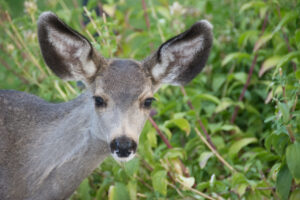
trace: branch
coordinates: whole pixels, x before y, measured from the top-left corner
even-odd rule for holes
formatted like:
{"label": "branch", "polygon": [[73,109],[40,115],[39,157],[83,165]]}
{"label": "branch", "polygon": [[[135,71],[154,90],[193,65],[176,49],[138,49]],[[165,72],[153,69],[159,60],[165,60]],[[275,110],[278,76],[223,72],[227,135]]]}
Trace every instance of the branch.
{"label": "branch", "polygon": [[231,172],[236,172],[236,171],[222,156],[214,149],[212,147],[208,142],[203,136],[197,128],[195,128],[196,133],[197,133],[200,138],[212,152],[220,161],[223,165],[224,165],[229,169],[230,169]]}
{"label": "branch", "polygon": [[[149,118],[148,118],[153,127],[155,128],[158,134],[161,138],[165,144],[166,144],[168,149],[172,149],[173,148],[169,141],[168,140],[161,131],[158,126],[152,118],[150,115]],[[186,167],[185,167],[183,163],[179,158],[181,168],[183,173],[186,177],[189,177],[190,175]]]}
{"label": "branch", "polygon": [[150,23],[147,11],[147,5],[145,1],[146,0],[142,0],[142,5],[144,13],[145,22],[148,29],[149,31],[150,27]]}
{"label": "branch", "polygon": [[[214,150],[215,148],[216,150],[216,148],[211,139],[211,138],[208,133],[204,125],[199,117],[197,115],[197,121],[205,135],[207,140]],[[195,110],[194,106],[193,106],[191,101],[188,99],[187,102],[188,105],[191,110],[195,111]],[[183,86],[181,86],[181,91],[186,98],[188,98],[187,93],[186,92]]]}
{"label": "branch", "polygon": [[175,179],[177,183],[179,183],[186,188],[191,191],[207,199],[212,200],[217,200],[215,199],[214,198],[207,195],[206,194],[199,191],[191,187],[186,186],[184,183],[177,178]]}
{"label": "branch", "polygon": [[153,117],[148,116],[150,117],[148,118],[153,127],[155,128],[158,134],[161,138],[165,144],[166,144],[168,149],[172,149],[173,148],[169,141],[168,140],[163,134],[160,130],[158,126],[152,118]]}
{"label": "branch", "polygon": [[[290,47],[288,36],[287,38],[286,32],[285,34],[281,28],[283,35],[283,37],[288,49],[288,52],[291,52],[292,50],[291,45]],[[291,61],[291,62],[293,66],[293,70],[296,71],[297,71],[297,67],[295,62]],[[282,19],[280,9],[281,8],[277,7],[277,10],[280,20]]]}
{"label": "branch", "polygon": [[[244,97],[246,91],[248,87],[253,73],[254,67],[255,67],[258,55],[257,51],[256,49],[255,55],[253,59],[252,64],[249,70],[247,80],[243,88],[242,92],[239,97],[239,101],[242,101]],[[234,124],[235,120],[239,110],[239,106],[235,106],[234,111],[231,118],[231,123]],[[263,24],[261,31],[261,35],[263,35],[264,32],[267,24],[268,18],[268,11],[265,15],[264,21]],[[257,46],[255,43],[254,48]]]}

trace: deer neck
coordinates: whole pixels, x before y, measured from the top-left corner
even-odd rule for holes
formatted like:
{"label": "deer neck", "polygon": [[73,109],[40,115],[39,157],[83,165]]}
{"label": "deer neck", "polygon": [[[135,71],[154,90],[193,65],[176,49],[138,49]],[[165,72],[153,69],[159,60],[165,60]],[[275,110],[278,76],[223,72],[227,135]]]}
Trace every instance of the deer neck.
{"label": "deer neck", "polygon": [[35,146],[29,154],[31,157],[44,158],[43,160],[31,160],[30,167],[33,167],[37,170],[23,170],[33,172],[33,174],[28,174],[27,178],[32,181],[32,186],[35,186],[40,192],[44,191],[48,191],[50,187],[55,194],[60,194],[75,190],[79,183],[95,169],[109,154],[109,147],[101,130],[101,125],[97,124],[95,119],[96,115],[91,97],[88,90],[86,92],[70,102],[59,104],[52,104],[58,112],[55,119],[50,121],[46,129],[38,132],[43,132],[39,140],[34,146]]}

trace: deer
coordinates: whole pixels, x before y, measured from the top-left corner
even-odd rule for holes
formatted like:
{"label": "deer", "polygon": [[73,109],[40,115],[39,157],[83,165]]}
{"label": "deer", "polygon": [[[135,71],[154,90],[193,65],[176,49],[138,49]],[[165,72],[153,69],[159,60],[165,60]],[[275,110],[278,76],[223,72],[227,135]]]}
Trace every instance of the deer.
{"label": "deer", "polygon": [[51,200],[66,199],[71,196],[82,181],[98,167],[105,158],[111,155],[119,162],[126,162],[133,158],[136,153],[140,134],[149,115],[154,93],[164,84],[182,86],[188,83],[202,71],[208,59],[213,40],[212,25],[206,20],[198,21],[185,31],[163,43],[157,50],[141,61],[130,59],[106,58],[96,51],[87,38],[67,25],[52,12],[46,11],[39,16],[37,24],[38,28],[38,39],[41,53],[46,64],[56,76],[66,81],[82,81],[87,88],[78,97],[67,102],[57,103],[50,103],[34,95],[23,92],[11,90],[0,90],[0,200]]}

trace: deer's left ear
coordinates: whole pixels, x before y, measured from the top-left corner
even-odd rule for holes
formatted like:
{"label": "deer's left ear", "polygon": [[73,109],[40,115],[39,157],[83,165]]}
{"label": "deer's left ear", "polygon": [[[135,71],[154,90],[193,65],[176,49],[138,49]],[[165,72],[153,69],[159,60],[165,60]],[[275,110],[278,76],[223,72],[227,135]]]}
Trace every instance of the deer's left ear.
{"label": "deer's left ear", "polygon": [[180,34],[172,38],[166,42],[162,44],[156,52],[144,60],[143,64],[148,73],[150,74],[155,85],[158,85],[162,83],[165,83],[173,85],[183,85],[189,82],[203,69],[208,58],[209,54],[212,44],[213,39],[212,30],[212,26],[209,22],[205,20],[201,20],[193,25],[191,28]]}

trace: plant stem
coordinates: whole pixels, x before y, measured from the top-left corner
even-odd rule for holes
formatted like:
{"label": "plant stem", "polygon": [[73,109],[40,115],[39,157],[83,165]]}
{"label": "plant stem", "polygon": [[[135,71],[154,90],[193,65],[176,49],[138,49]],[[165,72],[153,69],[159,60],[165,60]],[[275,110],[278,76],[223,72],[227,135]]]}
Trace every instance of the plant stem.
{"label": "plant stem", "polygon": [[[153,127],[155,128],[158,134],[166,145],[168,149],[172,149],[173,148],[169,141],[168,140],[161,131],[156,123],[150,115],[149,118],[148,118]],[[189,177],[190,175],[187,169],[184,165],[182,161],[180,159],[180,164],[182,171],[185,176]]]}
{"label": "plant stem", "polygon": [[[256,51],[250,68],[248,74],[247,80],[243,88],[242,92],[239,97],[239,101],[242,101],[244,97],[246,91],[248,87],[253,73],[254,67],[255,67],[258,55],[258,52]],[[239,106],[235,106],[234,111],[231,118],[231,124],[234,124],[236,118],[239,110]],[[263,24],[260,35],[263,35],[264,32],[267,24],[268,18],[268,12],[266,12]],[[256,45],[255,43],[254,48],[255,50]]]}
{"label": "plant stem", "polygon": [[142,0],[142,5],[144,13],[144,16],[147,28],[148,28],[149,31],[150,28],[150,24],[149,17],[147,11],[147,6],[145,0]]}
{"label": "plant stem", "polygon": [[155,128],[158,134],[166,145],[168,149],[172,149],[173,148],[169,141],[168,140],[163,134],[156,123],[155,122],[152,118],[153,117],[148,116],[150,117],[148,118],[153,127]]}
{"label": "plant stem", "polygon": [[212,152],[220,161],[223,165],[225,165],[229,170],[230,168],[231,172],[236,172],[236,170],[221,156],[208,142],[203,136],[197,128],[195,128],[196,133],[198,134],[200,138]]}
{"label": "plant stem", "polygon": [[[199,117],[197,115],[197,121],[205,135],[207,140],[214,150],[215,148],[216,150],[216,148],[211,139],[211,138],[208,133],[204,125]],[[195,110],[194,106],[193,106],[191,101],[188,99],[187,102],[188,105],[191,110],[195,111]],[[183,86],[181,86],[181,91],[186,98],[188,98],[187,93],[186,92]]]}
{"label": "plant stem", "polygon": [[176,177],[175,181],[183,186],[189,190],[207,199],[212,200],[217,200],[212,197],[207,195],[206,194],[199,191],[191,187],[186,186],[184,183],[177,178]]}
{"label": "plant stem", "polygon": [[[283,37],[288,49],[288,52],[291,52],[292,50],[292,49],[289,43],[289,40],[285,32],[281,29],[283,34]],[[291,62],[293,66],[293,70],[296,71],[297,71],[297,67],[295,62],[291,61]],[[282,19],[280,9],[277,5],[277,10],[280,20]]]}

